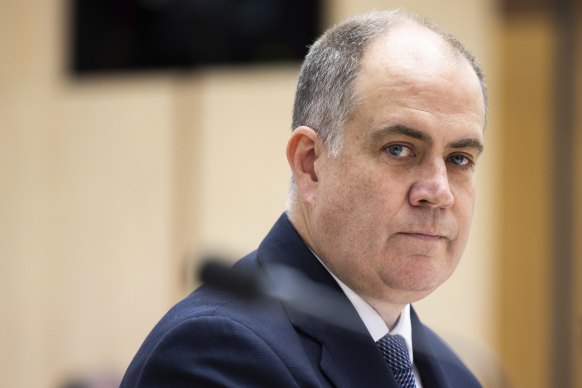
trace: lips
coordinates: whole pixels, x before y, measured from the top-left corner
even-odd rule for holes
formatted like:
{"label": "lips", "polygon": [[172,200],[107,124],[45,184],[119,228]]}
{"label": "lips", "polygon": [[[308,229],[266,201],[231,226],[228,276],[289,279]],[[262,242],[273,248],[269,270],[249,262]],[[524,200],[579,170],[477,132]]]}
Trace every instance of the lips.
{"label": "lips", "polygon": [[428,241],[438,241],[438,240],[446,238],[447,237],[443,235],[438,233],[423,231],[416,231],[412,232],[401,232],[400,234],[410,237]]}

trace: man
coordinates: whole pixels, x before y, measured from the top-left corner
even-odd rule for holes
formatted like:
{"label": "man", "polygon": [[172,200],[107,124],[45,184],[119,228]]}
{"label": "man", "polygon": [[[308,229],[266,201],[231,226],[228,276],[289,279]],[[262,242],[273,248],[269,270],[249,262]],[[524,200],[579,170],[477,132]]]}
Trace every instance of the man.
{"label": "man", "polygon": [[486,120],[486,92],[480,68],[460,43],[427,20],[399,11],[374,13],[353,18],[329,30],[310,48],[299,77],[293,121],[294,129],[286,149],[293,176],[288,212],[280,217],[257,251],[238,262],[233,270],[256,274],[275,285],[289,280],[287,268],[326,292],[313,292],[311,287],[300,287],[292,305],[275,301],[256,305],[203,286],[173,308],[151,332],[126,373],[122,386],[329,387],[480,387],[474,376],[437,336],[420,322],[410,304],[428,295],[453,273],[468,238],[475,196],[475,166],[483,147],[483,133]]}

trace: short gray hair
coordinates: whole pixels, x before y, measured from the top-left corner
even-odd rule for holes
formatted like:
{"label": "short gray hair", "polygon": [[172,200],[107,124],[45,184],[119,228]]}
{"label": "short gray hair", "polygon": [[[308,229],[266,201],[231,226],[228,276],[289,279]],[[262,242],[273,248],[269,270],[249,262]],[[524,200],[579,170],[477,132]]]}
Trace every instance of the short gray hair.
{"label": "short gray hair", "polygon": [[392,26],[410,21],[434,31],[446,41],[453,51],[463,56],[469,62],[479,79],[487,112],[487,91],[482,70],[473,55],[464,47],[462,43],[435,23],[418,15],[401,10],[377,11],[347,19],[324,33],[311,47],[302,65],[298,79],[293,114],[292,129],[305,125],[315,130],[323,142],[330,157],[337,156],[341,153],[343,128],[347,120],[351,117],[356,105],[356,98],[354,90],[354,82],[359,72],[364,51],[371,42],[389,31]]}

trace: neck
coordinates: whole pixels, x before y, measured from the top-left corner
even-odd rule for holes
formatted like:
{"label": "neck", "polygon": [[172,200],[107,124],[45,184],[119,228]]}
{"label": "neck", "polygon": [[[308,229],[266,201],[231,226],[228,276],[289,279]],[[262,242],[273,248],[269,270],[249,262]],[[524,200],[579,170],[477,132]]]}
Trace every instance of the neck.
{"label": "neck", "polygon": [[333,275],[356,293],[374,309],[379,314],[390,330],[394,327],[398,320],[403,309],[407,303],[395,303],[384,298],[371,297],[363,293],[355,287],[339,277],[330,267],[323,256],[318,252],[317,245],[312,236],[307,213],[305,207],[302,203],[294,202],[289,207],[287,213],[290,221],[304,241],[314,252]]}
{"label": "neck", "polygon": [[314,240],[312,236],[307,217],[306,212],[302,203],[296,202],[291,203],[287,212],[290,221],[299,234],[307,245],[318,254],[316,247],[314,245]]}

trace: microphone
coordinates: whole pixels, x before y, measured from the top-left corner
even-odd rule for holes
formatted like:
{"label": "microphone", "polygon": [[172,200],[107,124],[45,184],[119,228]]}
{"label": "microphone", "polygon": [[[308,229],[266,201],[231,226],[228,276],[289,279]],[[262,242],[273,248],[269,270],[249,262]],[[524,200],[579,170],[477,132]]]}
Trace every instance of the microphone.
{"label": "microphone", "polygon": [[224,260],[214,257],[210,257],[202,264],[199,271],[199,278],[207,286],[250,302],[259,302],[267,300],[273,300],[281,302],[293,310],[310,316],[326,323],[354,332],[361,332],[361,327],[351,319],[347,318],[351,315],[341,313],[353,307],[349,301],[340,290],[334,289],[313,281],[295,269],[284,265],[271,265],[269,273],[275,278],[277,282],[269,282],[264,278],[253,272],[234,269]]}
{"label": "microphone", "polygon": [[226,261],[215,257],[210,257],[201,266],[199,272],[199,279],[205,284],[210,287],[229,294],[245,299],[258,300],[266,297],[268,293],[263,283],[256,274],[250,272],[234,271]]}

